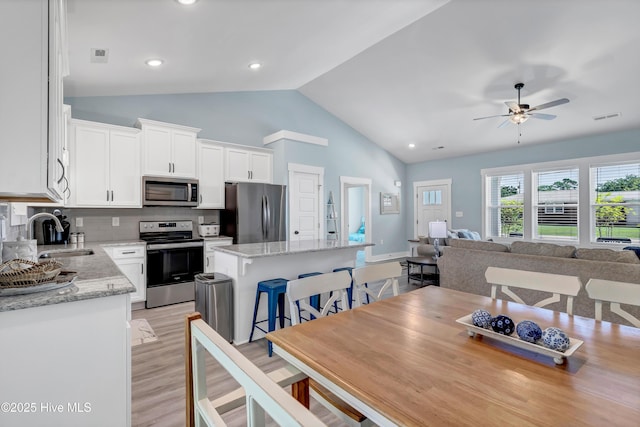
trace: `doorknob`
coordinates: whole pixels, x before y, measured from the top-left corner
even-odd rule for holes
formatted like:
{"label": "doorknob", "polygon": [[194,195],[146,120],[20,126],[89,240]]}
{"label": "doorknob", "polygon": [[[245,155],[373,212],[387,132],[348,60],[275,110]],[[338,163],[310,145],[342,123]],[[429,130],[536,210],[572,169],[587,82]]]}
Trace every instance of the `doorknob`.
{"label": "doorknob", "polygon": [[299,231],[295,230],[297,231],[294,231],[294,234],[297,235],[299,234]]}

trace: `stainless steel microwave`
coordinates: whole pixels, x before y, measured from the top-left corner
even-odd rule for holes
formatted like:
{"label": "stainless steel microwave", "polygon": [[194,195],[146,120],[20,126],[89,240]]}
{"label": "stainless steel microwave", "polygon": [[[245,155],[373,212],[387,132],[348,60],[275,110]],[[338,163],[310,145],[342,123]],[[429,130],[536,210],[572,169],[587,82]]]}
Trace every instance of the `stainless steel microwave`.
{"label": "stainless steel microwave", "polygon": [[191,179],[167,177],[143,176],[143,206],[177,206],[192,207],[198,205],[198,179]]}

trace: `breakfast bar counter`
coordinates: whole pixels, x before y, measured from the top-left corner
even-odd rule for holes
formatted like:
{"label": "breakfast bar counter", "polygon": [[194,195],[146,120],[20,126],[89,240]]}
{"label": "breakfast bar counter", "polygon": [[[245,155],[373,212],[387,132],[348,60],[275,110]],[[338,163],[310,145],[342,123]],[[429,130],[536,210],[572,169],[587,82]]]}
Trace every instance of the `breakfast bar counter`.
{"label": "breakfast bar counter", "polygon": [[[329,240],[305,240],[296,242],[286,241],[229,245],[215,248],[214,271],[227,275],[233,279],[234,319],[234,344],[241,344],[248,341],[251,330],[256,288],[259,281],[277,278],[296,279],[302,273],[318,272],[325,273],[341,267],[355,267],[356,253],[374,244],[369,243]],[[263,297],[257,319],[266,319],[266,297]],[[265,335],[256,329],[254,339]]]}

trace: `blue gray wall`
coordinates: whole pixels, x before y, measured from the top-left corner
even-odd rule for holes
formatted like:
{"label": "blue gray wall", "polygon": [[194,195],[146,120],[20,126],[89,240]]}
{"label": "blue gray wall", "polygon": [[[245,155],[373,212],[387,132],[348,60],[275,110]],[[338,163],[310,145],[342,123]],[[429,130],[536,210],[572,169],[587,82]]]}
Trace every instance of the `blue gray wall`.
{"label": "blue gray wall", "polygon": [[[436,161],[407,165],[406,178],[409,185],[416,181],[424,181],[450,178],[452,182],[452,228],[464,228],[481,231],[482,186],[480,171],[487,168],[561,160],[640,151],[640,130],[628,131],[591,136],[552,143],[528,146],[524,144],[515,146],[511,149]],[[407,220],[406,236],[413,236],[413,224]],[[411,195],[412,188],[405,188],[405,199]],[[454,215],[456,211],[462,211],[464,216],[457,219]]]}
{"label": "blue gray wall", "polygon": [[325,201],[328,197],[329,191],[333,191],[339,213],[340,176],[372,178],[372,225],[374,246],[372,256],[407,251],[406,232],[407,209],[402,197],[401,215],[379,215],[379,192],[395,192],[394,180],[405,182],[406,165],[301,94],[296,91],[263,91],[255,92],[190,94],[67,98],[64,102],[71,105],[73,118],[133,127],[137,117],[202,128],[198,137],[258,147],[263,147],[263,137],[284,129],[329,139],[329,147],[324,147],[302,143],[287,142],[280,158],[274,158],[274,183],[286,183],[288,161],[325,168]]}

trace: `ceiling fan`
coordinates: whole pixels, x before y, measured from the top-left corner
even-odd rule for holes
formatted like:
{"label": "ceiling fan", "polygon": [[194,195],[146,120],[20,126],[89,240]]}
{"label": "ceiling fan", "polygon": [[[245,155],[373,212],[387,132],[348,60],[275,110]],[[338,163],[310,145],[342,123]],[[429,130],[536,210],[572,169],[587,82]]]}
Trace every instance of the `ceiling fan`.
{"label": "ceiling fan", "polygon": [[559,99],[530,108],[528,104],[521,104],[520,97],[520,90],[524,87],[524,83],[518,83],[514,86],[518,93],[518,102],[505,102],[509,109],[508,114],[497,115],[485,117],[476,118],[472,120],[479,120],[496,117],[509,117],[497,127],[500,128],[504,126],[510,122],[519,125],[525,122],[531,117],[546,120],[552,120],[556,118],[555,115],[533,112],[568,103],[570,99],[564,98]]}

